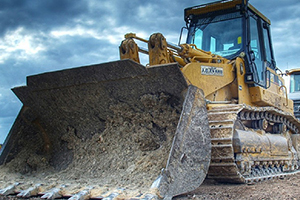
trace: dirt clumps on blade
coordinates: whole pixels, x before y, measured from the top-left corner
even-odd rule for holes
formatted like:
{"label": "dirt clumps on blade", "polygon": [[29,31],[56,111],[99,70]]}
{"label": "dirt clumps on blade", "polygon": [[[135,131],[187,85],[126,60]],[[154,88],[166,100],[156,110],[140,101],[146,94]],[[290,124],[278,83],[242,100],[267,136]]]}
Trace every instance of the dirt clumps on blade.
{"label": "dirt clumps on blade", "polygon": [[102,151],[103,159],[101,164],[101,168],[104,176],[114,177],[115,185],[119,185],[123,182],[126,185],[134,184],[137,186],[146,185],[148,188],[158,175],[163,167],[165,167],[179,117],[180,109],[171,107],[167,102],[168,96],[161,94],[159,96],[153,95],[145,95],[140,98],[144,108],[133,107],[124,103],[113,105],[109,108],[115,113],[112,117],[107,119],[106,128],[99,136],[98,141],[99,147]]}
{"label": "dirt clumps on blade", "polygon": [[[69,151],[72,151],[73,158],[71,163],[64,169],[60,171],[56,170],[51,164],[51,158],[41,156],[36,153],[42,148],[37,141],[35,149],[32,145],[25,146],[19,154],[10,162],[0,168],[0,186],[5,183],[10,182],[24,181],[33,183],[40,182],[51,185],[68,184],[76,183],[82,186],[95,185],[107,187],[117,187],[135,189],[149,189],[152,183],[158,176],[166,164],[181,111],[181,105],[176,104],[174,100],[168,95],[162,93],[154,95],[150,94],[141,96],[139,106],[134,105],[123,102],[111,105],[109,109],[114,113],[105,120],[105,128],[103,132],[96,133],[91,137],[83,141],[76,134],[76,130],[70,126],[65,133],[61,134],[61,141]],[[7,175],[3,178],[2,173],[9,173],[16,175],[16,171],[21,174],[18,178]]]}

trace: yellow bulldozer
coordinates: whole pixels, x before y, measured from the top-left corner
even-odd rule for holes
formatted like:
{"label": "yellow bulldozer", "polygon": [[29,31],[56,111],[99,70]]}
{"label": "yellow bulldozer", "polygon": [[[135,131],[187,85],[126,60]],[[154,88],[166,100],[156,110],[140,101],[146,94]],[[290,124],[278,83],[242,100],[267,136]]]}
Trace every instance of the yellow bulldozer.
{"label": "yellow bulldozer", "polygon": [[[26,86],[12,88],[14,92],[23,104],[0,153],[0,194],[5,199],[11,195],[15,198],[34,197],[45,199],[63,198],[78,199],[171,199],[175,196],[193,191],[199,187],[205,178],[223,182],[240,183],[250,183],[297,173],[300,165],[300,123],[293,113],[293,101],[289,99],[281,71],[277,68],[272,48],[269,19],[261,13],[245,0],[228,0],[187,8],[183,11],[187,32],[186,44],[169,44],[162,34],[156,32],[147,40],[130,33],[125,35],[125,39],[120,46],[120,54],[121,60],[112,62],[28,76]],[[145,66],[139,63],[139,53],[146,53],[149,57],[149,64]],[[137,42],[144,42],[148,45],[147,49],[138,46]]]}
{"label": "yellow bulldozer", "polygon": [[289,97],[294,103],[294,113],[295,117],[299,119],[300,121],[300,68],[295,69],[287,70],[286,74],[289,76],[290,84],[290,90]]}

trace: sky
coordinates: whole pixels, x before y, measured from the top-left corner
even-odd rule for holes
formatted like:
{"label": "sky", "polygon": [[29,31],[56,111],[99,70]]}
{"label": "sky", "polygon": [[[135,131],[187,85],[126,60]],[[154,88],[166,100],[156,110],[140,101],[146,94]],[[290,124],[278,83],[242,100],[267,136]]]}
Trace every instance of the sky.
{"label": "sky", "polygon": [[[177,44],[181,27],[186,26],[183,18],[184,8],[211,2],[214,0],[127,0],[83,0],[77,1],[69,0],[0,0],[0,132],[0,143],[3,143],[22,105],[10,88],[26,85],[26,76],[51,71],[106,62],[118,60],[119,56],[118,48],[126,33],[133,32],[144,38],[148,38],[152,33],[159,32],[165,36],[168,42]],[[283,70],[299,67],[300,57],[300,0],[250,0],[250,3],[270,19],[272,23],[272,31],[273,45],[277,66]]]}

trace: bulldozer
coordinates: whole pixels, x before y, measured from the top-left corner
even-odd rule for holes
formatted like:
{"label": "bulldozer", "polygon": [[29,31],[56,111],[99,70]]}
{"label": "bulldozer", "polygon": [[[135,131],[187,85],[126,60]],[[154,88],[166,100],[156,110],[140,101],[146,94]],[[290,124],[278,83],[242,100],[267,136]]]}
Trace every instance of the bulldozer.
{"label": "bulldozer", "polygon": [[287,70],[286,73],[289,77],[290,83],[290,90],[289,97],[294,103],[294,114],[296,118],[300,120],[300,69],[299,68],[295,69]]}
{"label": "bulldozer", "polygon": [[[191,192],[200,187],[205,179],[212,179],[219,182],[242,183],[252,183],[297,173],[300,165],[300,123],[293,113],[293,102],[288,96],[281,71],[277,68],[272,47],[270,28],[270,20],[255,8],[246,0],[227,0],[192,7],[184,9],[185,30],[187,30],[186,43],[177,45],[169,43],[161,33],[154,33],[146,40],[133,33],[127,33],[120,46],[120,60],[111,62],[39,74],[27,77],[26,86],[17,87],[12,89],[23,105],[2,147],[0,157],[0,194],[4,198],[12,196],[16,198],[67,199],[168,199]],[[149,64],[145,65],[140,64],[140,52],[149,56]],[[146,43],[148,48],[142,48],[137,42]]]}

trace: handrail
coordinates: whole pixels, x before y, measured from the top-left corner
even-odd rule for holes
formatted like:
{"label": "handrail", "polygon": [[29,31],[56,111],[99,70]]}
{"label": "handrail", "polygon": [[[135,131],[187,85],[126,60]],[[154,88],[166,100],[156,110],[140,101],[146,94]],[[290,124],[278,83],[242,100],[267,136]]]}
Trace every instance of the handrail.
{"label": "handrail", "polygon": [[288,98],[287,89],[285,85],[283,85],[279,87],[279,92],[283,87],[285,90],[285,92],[286,104],[283,105],[287,107],[288,105]]}

